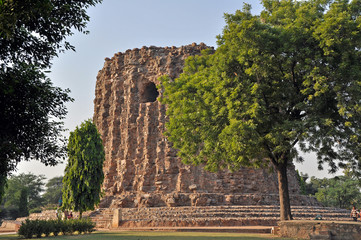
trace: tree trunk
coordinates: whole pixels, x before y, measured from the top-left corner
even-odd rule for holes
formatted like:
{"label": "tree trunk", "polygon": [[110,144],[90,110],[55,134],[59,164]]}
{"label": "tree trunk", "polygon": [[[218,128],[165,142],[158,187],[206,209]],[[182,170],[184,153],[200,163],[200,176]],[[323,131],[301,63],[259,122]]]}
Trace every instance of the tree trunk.
{"label": "tree trunk", "polygon": [[291,210],[290,205],[290,201],[288,185],[287,172],[287,160],[286,163],[281,163],[277,166],[278,182],[279,188],[280,208],[280,220],[283,221],[288,220],[292,220]]}
{"label": "tree trunk", "polygon": [[79,211],[79,219],[82,219],[82,211]]}

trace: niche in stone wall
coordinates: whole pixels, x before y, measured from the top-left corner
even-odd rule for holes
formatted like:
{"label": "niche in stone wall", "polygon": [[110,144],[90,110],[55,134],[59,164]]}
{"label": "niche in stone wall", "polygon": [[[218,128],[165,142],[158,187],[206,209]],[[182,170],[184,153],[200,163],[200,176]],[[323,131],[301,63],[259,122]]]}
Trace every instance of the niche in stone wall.
{"label": "niche in stone wall", "polygon": [[143,91],[141,91],[140,102],[144,103],[149,102],[155,102],[157,98],[159,95],[159,93],[156,86],[153,82],[149,82],[145,84],[144,87]]}

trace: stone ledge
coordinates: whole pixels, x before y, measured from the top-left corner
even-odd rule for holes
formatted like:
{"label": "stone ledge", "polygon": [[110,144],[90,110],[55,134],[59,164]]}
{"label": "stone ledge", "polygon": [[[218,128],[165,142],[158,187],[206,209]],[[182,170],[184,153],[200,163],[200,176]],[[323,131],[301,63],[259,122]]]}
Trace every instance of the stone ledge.
{"label": "stone ledge", "polygon": [[0,232],[17,232],[21,224],[21,222],[12,220],[4,220],[1,225],[0,228]]}
{"label": "stone ledge", "polygon": [[324,221],[314,220],[310,221],[300,220],[294,220],[292,221],[280,221],[278,224],[280,228],[280,233],[279,231],[281,237],[288,237],[300,239],[321,239],[344,240],[352,240],[361,239],[361,222],[345,221]]}
{"label": "stone ledge", "polygon": [[[226,195],[223,193],[170,193],[166,194],[162,193],[153,192],[149,194],[132,193],[134,194],[120,194],[116,196],[107,196],[103,198],[100,204],[100,208],[133,208],[156,207],[175,207],[190,206],[194,207],[205,206],[221,206],[244,205],[253,205],[257,206],[272,205],[279,205],[279,198],[278,194],[262,193],[248,193],[230,194]],[[291,206],[321,206],[315,198],[297,194],[290,194]],[[227,197],[231,197],[230,201]]]}

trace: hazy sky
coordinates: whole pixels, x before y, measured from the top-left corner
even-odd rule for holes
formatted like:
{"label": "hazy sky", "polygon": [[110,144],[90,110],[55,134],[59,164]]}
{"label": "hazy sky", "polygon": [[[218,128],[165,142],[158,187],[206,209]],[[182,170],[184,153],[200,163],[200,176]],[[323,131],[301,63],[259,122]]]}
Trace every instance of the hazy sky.
{"label": "hazy sky", "polygon": [[[67,39],[76,47],[76,52],[66,52],[53,61],[52,71],[49,76],[55,85],[64,88],[69,88],[75,101],[66,105],[69,112],[65,121],[65,126],[71,131],[83,121],[92,117],[96,78],[98,71],[102,69],[106,57],[111,58],[115,53],[151,45],[160,47],[189,45],[194,42],[199,43],[203,42],[210,46],[216,46],[216,35],[220,34],[225,24],[223,16],[224,13],[233,13],[238,9],[242,9],[243,3],[246,2],[252,5],[252,12],[258,14],[262,8],[259,1],[251,0],[158,0],[103,0],[103,3],[87,10],[91,18],[88,27],[90,34],[86,35],[78,33]],[[18,167],[19,172],[31,172],[35,174],[43,174],[48,178],[62,175],[66,164],[61,164],[55,167],[47,167],[35,161],[21,163]],[[295,165],[301,172],[320,177],[328,176],[327,171],[319,172],[315,163],[314,155],[305,155],[306,161],[302,164]]]}

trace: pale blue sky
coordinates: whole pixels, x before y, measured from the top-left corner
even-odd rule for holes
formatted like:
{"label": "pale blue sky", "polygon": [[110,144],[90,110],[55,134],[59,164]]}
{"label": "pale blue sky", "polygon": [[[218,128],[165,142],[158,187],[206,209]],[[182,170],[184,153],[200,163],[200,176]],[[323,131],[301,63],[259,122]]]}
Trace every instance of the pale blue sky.
{"label": "pale blue sky", "polygon": [[[91,33],[87,35],[76,33],[68,39],[76,48],[76,52],[66,52],[53,61],[50,77],[56,86],[70,89],[75,102],[67,104],[69,112],[65,121],[65,126],[71,131],[84,120],[92,117],[96,77],[98,72],[103,66],[105,57],[111,58],[116,52],[123,52],[130,49],[153,45],[158,47],[187,45],[194,42],[198,43],[203,42],[210,46],[216,46],[216,35],[220,34],[225,24],[223,16],[224,13],[233,13],[238,9],[242,9],[243,3],[246,2],[252,5],[252,12],[258,14],[261,10],[260,1],[252,0],[243,1],[238,0],[129,0],[103,0],[103,3],[87,10],[91,18],[87,28]],[[48,178],[63,175],[65,164],[61,164],[56,167],[47,167],[36,161],[24,162],[19,165],[19,172],[31,172],[35,174],[44,174]],[[302,172],[321,177],[327,176],[327,171],[318,172],[313,155],[306,155],[306,161],[303,165],[297,164],[297,168]]]}

